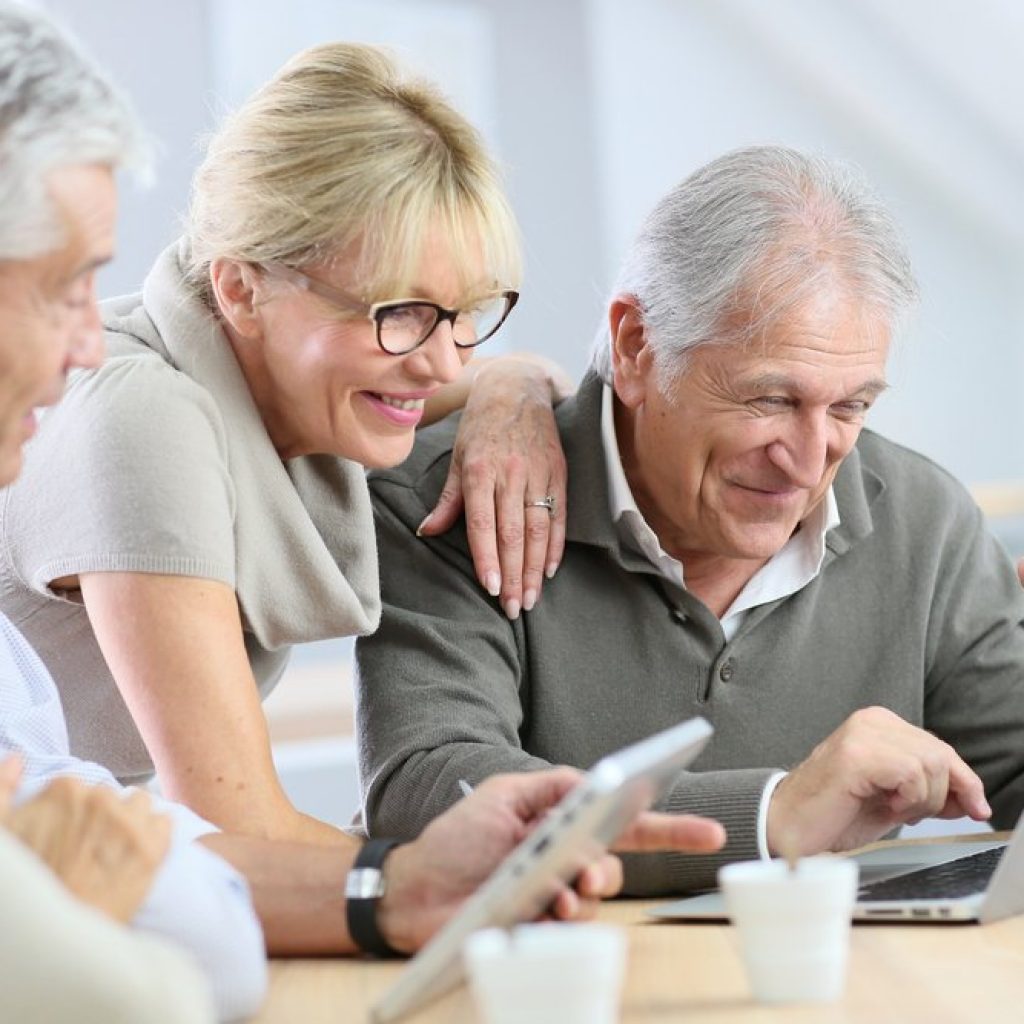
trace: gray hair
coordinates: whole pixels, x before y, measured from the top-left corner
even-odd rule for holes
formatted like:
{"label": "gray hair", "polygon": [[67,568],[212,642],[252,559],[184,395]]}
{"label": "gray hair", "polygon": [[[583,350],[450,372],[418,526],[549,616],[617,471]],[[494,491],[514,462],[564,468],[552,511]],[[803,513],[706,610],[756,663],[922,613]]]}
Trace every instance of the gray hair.
{"label": "gray hair", "polygon": [[27,259],[49,251],[61,245],[60,227],[47,190],[47,175],[59,167],[98,163],[115,167],[126,164],[144,172],[148,151],[132,111],[114,87],[46,16],[21,4],[0,0],[0,260]]}
{"label": "gray hair", "polygon": [[[917,298],[917,289],[905,244],[891,215],[855,170],[843,163],[778,146],[758,146],[733,151],[707,164],[671,190],[647,217],[622,266],[612,295],[631,294],[640,305],[659,375],[664,382],[685,371],[689,352],[698,346],[711,343],[749,343],[763,336],[766,327],[822,289],[840,287],[865,311],[883,319],[892,331]],[[607,325],[598,331],[590,365],[607,381],[611,381],[611,341]]]}

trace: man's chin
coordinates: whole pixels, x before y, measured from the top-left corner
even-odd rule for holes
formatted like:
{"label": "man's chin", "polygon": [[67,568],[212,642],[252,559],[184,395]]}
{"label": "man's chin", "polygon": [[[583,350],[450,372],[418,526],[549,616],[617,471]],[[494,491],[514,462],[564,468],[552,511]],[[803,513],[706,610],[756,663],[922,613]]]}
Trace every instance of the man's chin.
{"label": "man's chin", "polygon": [[732,540],[732,557],[743,560],[753,560],[767,561],[776,555],[786,544],[799,527],[799,521],[793,524],[765,523],[749,524],[735,531]]}

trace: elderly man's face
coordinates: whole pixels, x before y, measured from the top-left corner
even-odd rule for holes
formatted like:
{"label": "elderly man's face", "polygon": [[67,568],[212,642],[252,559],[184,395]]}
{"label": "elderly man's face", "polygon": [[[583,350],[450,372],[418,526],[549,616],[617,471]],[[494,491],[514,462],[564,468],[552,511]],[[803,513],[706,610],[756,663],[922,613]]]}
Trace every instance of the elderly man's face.
{"label": "elderly man's face", "polygon": [[102,333],[94,292],[95,270],[112,256],[116,198],[112,171],[105,166],[82,165],[59,168],[48,177],[48,188],[64,231],[61,247],[38,258],[0,262],[0,485],[12,481],[21,467],[21,448],[36,428],[36,410],[60,399],[67,373],[74,366],[95,366],[102,357]]}
{"label": "elderly man's face", "polygon": [[706,346],[694,352],[685,375],[663,391],[646,344],[636,348],[634,358],[616,356],[616,390],[628,420],[619,430],[626,470],[640,506],[668,551],[686,562],[697,557],[765,561],[781,549],[802,520],[822,500],[841,463],[856,442],[867,410],[883,388],[890,332],[878,320],[866,321],[847,299],[822,296],[769,328],[762,343],[746,348],[728,344]]}

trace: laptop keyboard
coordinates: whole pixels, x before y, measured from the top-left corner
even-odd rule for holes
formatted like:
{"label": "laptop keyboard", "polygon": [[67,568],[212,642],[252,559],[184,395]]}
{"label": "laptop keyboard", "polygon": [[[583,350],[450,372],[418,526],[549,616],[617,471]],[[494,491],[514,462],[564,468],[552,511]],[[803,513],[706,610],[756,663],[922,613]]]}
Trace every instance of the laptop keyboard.
{"label": "laptop keyboard", "polygon": [[973,895],[984,891],[1006,847],[995,847],[952,861],[916,870],[897,877],[870,884],[862,888],[858,895],[858,902],[895,901],[914,899],[950,899]]}

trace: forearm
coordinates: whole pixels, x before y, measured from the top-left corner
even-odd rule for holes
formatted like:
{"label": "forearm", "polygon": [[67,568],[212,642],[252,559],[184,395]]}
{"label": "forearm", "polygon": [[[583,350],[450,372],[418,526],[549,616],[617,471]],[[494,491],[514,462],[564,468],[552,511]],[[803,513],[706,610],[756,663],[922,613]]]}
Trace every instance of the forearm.
{"label": "forearm", "polygon": [[358,952],[347,929],[344,892],[346,878],[360,846],[359,841],[349,838],[348,844],[338,847],[300,843],[272,842],[258,838],[217,833],[203,837],[202,843],[234,866],[248,881],[257,915],[263,928],[267,952],[273,956],[292,956],[343,955]]}
{"label": "forearm", "polygon": [[[492,775],[542,770],[551,767],[549,763],[507,743],[449,742],[426,749],[413,750],[405,757],[399,754],[382,766],[380,771],[366,782],[365,816],[371,835],[392,837],[406,841],[417,837],[430,822],[445,812],[463,796],[462,781],[474,788]],[[428,736],[424,745],[430,746]]]}
{"label": "forearm", "polygon": [[727,843],[718,853],[707,855],[689,855],[666,853],[622,856],[625,874],[623,894],[633,896],[671,895],[712,888],[717,885],[717,871],[724,864],[740,860],[758,859],[760,852],[757,839],[758,812],[764,787],[776,772],[772,768],[684,773],[665,799],[657,805],[657,809],[679,814],[694,814],[716,819],[726,828]]}
{"label": "forearm", "polygon": [[268,744],[265,754],[254,760],[250,775],[224,764],[224,757],[213,750],[197,751],[195,758],[184,757],[171,769],[167,768],[159,775],[168,798],[183,803],[226,832],[272,840],[343,847],[352,841],[341,829],[313,817],[295,808],[282,788],[274,770]]}
{"label": "forearm", "polygon": [[[361,952],[348,931],[345,888],[360,843],[346,851],[302,844],[273,843],[245,837],[212,834],[200,840],[247,876],[270,956],[357,955]],[[495,826],[501,810],[493,800],[488,804],[475,806],[479,821],[464,816],[461,824],[449,820],[444,839],[404,844],[389,855],[384,866],[385,891],[377,908],[377,925],[384,942],[401,953],[415,953],[450,917],[456,908],[478,886],[513,844]]]}
{"label": "forearm", "polygon": [[237,595],[228,585],[203,578],[132,573],[89,573],[80,577],[83,598],[102,653],[156,766],[163,793],[170,799],[183,803],[225,831],[282,840],[333,844],[345,842],[339,831],[296,810],[285,793],[275,770],[267,724],[247,652]]}

